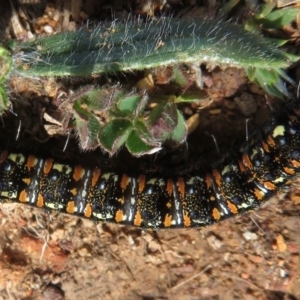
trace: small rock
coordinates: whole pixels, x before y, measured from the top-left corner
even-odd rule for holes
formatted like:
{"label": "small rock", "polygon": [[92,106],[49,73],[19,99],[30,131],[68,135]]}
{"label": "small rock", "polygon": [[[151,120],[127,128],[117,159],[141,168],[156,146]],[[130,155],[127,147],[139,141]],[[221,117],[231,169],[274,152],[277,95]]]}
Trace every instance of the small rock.
{"label": "small rock", "polygon": [[258,238],[258,236],[256,234],[249,231],[247,231],[243,233],[243,237],[244,237],[246,241],[257,240]]}
{"label": "small rock", "polygon": [[42,294],[42,299],[45,300],[63,300],[64,298],[64,294],[62,290],[57,286],[53,285],[48,285],[44,290]]}
{"label": "small rock", "polygon": [[243,114],[244,115],[248,117],[255,113],[257,110],[257,103],[253,96],[252,95],[247,93],[243,93],[240,97],[235,97],[234,100],[237,105],[239,109]]}

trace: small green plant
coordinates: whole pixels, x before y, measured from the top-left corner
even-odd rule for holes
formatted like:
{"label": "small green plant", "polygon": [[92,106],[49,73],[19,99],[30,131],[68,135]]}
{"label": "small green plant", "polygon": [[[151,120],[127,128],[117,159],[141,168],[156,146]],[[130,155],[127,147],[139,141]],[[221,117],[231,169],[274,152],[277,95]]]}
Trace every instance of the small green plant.
{"label": "small green plant", "polygon": [[[260,10],[251,18],[247,19],[244,26],[247,31],[255,32],[280,29],[294,21],[300,9],[290,7],[274,10],[276,3],[275,1],[270,1],[262,6]],[[286,91],[283,79],[290,82],[293,82],[282,69],[277,69],[265,71],[263,68],[251,67],[246,69],[247,74],[250,80],[263,87],[267,93],[277,97],[282,98],[282,95],[286,95]],[[278,48],[283,45],[288,41],[284,40],[277,40],[265,37],[265,39],[276,43]],[[286,53],[291,62],[297,61],[300,57]]]}
{"label": "small green plant", "polygon": [[280,29],[294,21],[296,17],[299,12],[299,8],[288,7],[274,10],[276,7],[276,1],[269,1],[264,5],[262,5],[260,10],[252,17],[247,19],[245,23],[245,29],[251,32],[256,32],[262,29],[266,30],[270,29],[272,30],[276,29]]}
{"label": "small green plant", "polygon": [[[92,89],[92,87],[88,86],[74,94],[69,101],[63,103],[60,108],[63,118],[62,123],[65,129],[74,128],[77,133],[80,147],[84,150],[89,150],[94,148],[100,146],[112,155],[121,148],[124,144],[132,155],[137,156],[153,153],[161,149],[161,143],[169,139],[177,143],[181,143],[186,139],[187,131],[184,119],[182,115],[175,105],[176,98],[170,97],[159,98],[154,109],[150,110],[147,115],[145,112],[149,102],[155,101],[155,96],[152,100],[143,92],[133,92],[129,93],[117,86],[108,88],[102,88]],[[101,125],[99,114],[106,118],[104,125]],[[184,99],[180,99],[177,101],[184,101]]]}

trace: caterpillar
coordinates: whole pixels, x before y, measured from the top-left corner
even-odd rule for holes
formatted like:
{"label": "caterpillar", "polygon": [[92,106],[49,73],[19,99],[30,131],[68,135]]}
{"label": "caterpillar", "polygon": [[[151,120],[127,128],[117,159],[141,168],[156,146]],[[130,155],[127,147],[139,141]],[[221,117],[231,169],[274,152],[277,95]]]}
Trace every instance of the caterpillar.
{"label": "caterpillar", "polygon": [[266,122],[260,132],[254,134],[235,152],[229,152],[221,159],[208,167],[198,163],[193,166],[152,172],[146,170],[123,170],[115,166],[106,164],[87,167],[84,161],[80,164],[73,164],[47,157],[2,150],[0,157],[0,199],[4,202],[18,202],[52,211],[75,215],[96,221],[109,222],[145,228],[166,228],[199,227],[207,226],[256,208],[276,194],[287,189],[300,172],[300,105],[296,102],[292,102],[284,108],[280,115]]}
{"label": "caterpillar", "polygon": [[26,76],[84,76],[94,74],[121,72],[146,69],[183,63],[208,63],[221,66],[227,65],[242,68],[256,67],[269,70],[288,67],[291,61],[297,59],[279,49],[277,43],[247,31],[240,26],[226,22],[211,20],[183,19],[165,17],[155,21],[144,22],[140,20],[130,19],[125,23],[115,21],[110,24],[103,24],[91,31],[81,30],[74,32],[64,32],[54,35],[21,42],[11,42],[10,47],[12,51],[13,73]]}

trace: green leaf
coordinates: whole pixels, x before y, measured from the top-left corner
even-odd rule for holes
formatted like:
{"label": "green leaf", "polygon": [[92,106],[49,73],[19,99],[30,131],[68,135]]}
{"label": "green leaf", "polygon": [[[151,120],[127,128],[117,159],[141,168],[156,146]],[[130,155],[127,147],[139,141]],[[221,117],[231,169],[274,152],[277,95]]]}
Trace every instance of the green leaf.
{"label": "green leaf", "polygon": [[124,144],[133,128],[133,126],[132,122],[126,119],[114,119],[105,125],[102,129],[99,134],[99,139],[101,144],[104,148],[106,150],[112,155]]}
{"label": "green leaf", "polygon": [[267,85],[263,87],[265,91],[269,94],[279,98],[282,99],[284,94],[287,96],[288,96],[288,92],[284,89],[284,85],[282,81],[281,82],[281,87],[279,84],[275,85]]}
{"label": "green leaf", "polygon": [[286,57],[291,61],[289,62],[295,62],[299,61],[300,57],[300,56],[296,55],[286,52],[285,53]]}
{"label": "green leaf", "polygon": [[166,105],[168,105],[168,104],[167,100],[162,100],[159,104],[154,107],[150,114],[148,119],[148,123],[150,126],[154,124],[161,116],[163,112]]}
{"label": "green leaf", "polygon": [[249,18],[251,19],[247,19],[244,24],[244,29],[247,31],[254,33],[258,31],[259,29],[259,25],[257,21],[253,18]]}
{"label": "green leaf", "polygon": [[156,145],[152,145],[148,143],[147,142],[146,140],[141,137],[138,131],[139,130],[133,129],[130,133],[126,142],[126,146],[130,153],[134,156],[139,157],[146,154],[152,154],[160,150],[161,148],[157,142]]}
{"label": "green leaf", "polygon": [[265,39],[273,43],[275,43],[273,44],[278,46],[276,47],[280,47],[284,45],[288,42],[288,40],[278,39],[273,38],[269,38],[265,37]]}
{"label": "green leaf", "polygon": [[137,119],[134,121],[134,125],[135,131],[136,129],[139,133],[139,135],[143,136],[144,139],[150,139],[148,140],[152,139],[151,135],[150,134],[146,125],[145,126],[145,121],[142,119]]}
{"label": "green leaf", "polygon": [[203,95],[188,95],[184,94],[179,96],[174,99],[174,103],[180,103],[185,102],[189,103],[194,102],[198,102],[202,100],[201,98],[203,98]]}
{"label": "green leaf", "polygon": [[246,20],[244,28],[249,31],[254,32],[258,30],[262,27],[265,29],[279,29],[289,24],[294,21],[300,9],[291,7],[279,9],[272,10],[276,7],[276,1],[271,1],[262,7],[261,11],[251,18]]}
{"label": "green leaf", "polygon": [[0,83],[2,83],[6,77],[6,75],[10,72],[12,65],[12,60],[10,52],[6,49],[0,45]]}
{"label": "green leaf", "polygon": [[171,102],[167,102],[169,103],[161,103],[155,107],[153,111],[150,114],[148,122],[148,126],[149,131],[154,139],[159,140],[161,140],[163,136],[167,133],[169,133],[173,131],[177,125],[177,109],[175,104]]}
{"label": "green leaf", "polygon": [[186,88],[184,87],[188,86],[189,82],[187,78],[184,74],[182,70],[178,67],[175,66],[173,69],[173,75],[172,77],[173,81],[180,85],[181,87]]}
{"label": "green leaf", "polygon": [[8,100],[7,94],[6,93],[4,87],[0,85],[0,115],[7,109],[9,101]]}
{"label": "green leaf", "polygon": [[264,28],[278,29],[284,27],[284,26],[289,24],[293,21],[294,21],[299,11],[299,9],[297,8],[293,8],[289,7],[287,8],[279,9],[272,12],[268,14],[265,18],[260,20],[260,24],[262,24]]}
{"label": "green leaf", "polygon": [[289,81],[289,82],[294,83],[286,74],[282,69],[272,70],[268,70],[257,68],[249,68],[246,70],[248,76],[250,80],[257,84],[258,84],[268,93],[279,98],[283,98],[283,96],[289,96],[288,92],[287,92],[283,81],[282,78]]}
{"label": "green leaf", "polygon": [[275,1],[269,1],[267,4],[263,5],[260,11],[260,12],[257,13],[254,17],[257,19],[263,19],[268,15],[270,14],[272,10],[276,7],[276,5]]}
{"label": "green leaf", "polygon": [[119,98],[123,96],[124,92],[120,88],[116,87],[104,88],[106,87],[100,88],[95,88],[91,85],[87,85],[82,88],[73,94],[70,98],[70,102],[74,102],[76,101],[81,104],[85,104],[89,110],[94,110],[98,111],[105,110],[111,107],[112,104],[117,102]]}
{"label": "green leaf", "polygon": [[0,46],[0,57],[9,57],[11,56],[10,51],[6,49],[6,48],[1,45]]}
{"label": "green leaf", "polygon": [[221,17],[228,14],[240,1],[241,0],[231,0],[229,1],[225,4],[223,5],[218,14],[218,17]]}
{"label": "green leaf", "polygon": [[118,109],[123,112],[126,113],[133,114],[137,108],[138,104],[141,100],[142,96],[137,94],[132,94],[134,95],[130,95],[120,98],[120,99],[117,105]]}
{"label": "green leaf", "polygon": [[74,107],[73,117],[75,121],[75,128],[78,135],[80,148],[84,150],[91,150],[99,146],[98,138],[98,134],[100,130],[101,127],[99,122],[97,118],[91,113],[83,109],[82,108],[79,104],[80,103],[74,103]]}
{"label": "green leaf", "polygon": [[178,119],[177,125],[173,131],[164,138],[172,140],[178,143],[181,143],[185,141],[187,136],[187,127],[185,121],[185,120],[180,112],[180,111],[177,110],[177,121]]}
{"label": "green leaf", "polygon": [[134,112],[136,117],[141,116],[144,112],[146,106],[148,102],[149,97],[148,96],[144,91],[143,94],[136,108],[135,112]]}
{"label": "green leaf", "polygon": [[114,90],[102,88],[98,88],[90,91],[86,94],[82,100],[83,101],[88,104],[88,105],[90,109],[99,111],[100,110],[105,110],[109,108],[114,100],[114,97],[116,97],[116,94]]}
{"label": "green leaf", "polygon": [[93,86],[91,85],[87,85],[82,88],[78,90],[71,94],[70,99],[69,97],[69,102],[72,103],[76,102],[77,101],[79,103],[84,103],[84,102],[86,99],[86,94],[88,94],[93,88]]}

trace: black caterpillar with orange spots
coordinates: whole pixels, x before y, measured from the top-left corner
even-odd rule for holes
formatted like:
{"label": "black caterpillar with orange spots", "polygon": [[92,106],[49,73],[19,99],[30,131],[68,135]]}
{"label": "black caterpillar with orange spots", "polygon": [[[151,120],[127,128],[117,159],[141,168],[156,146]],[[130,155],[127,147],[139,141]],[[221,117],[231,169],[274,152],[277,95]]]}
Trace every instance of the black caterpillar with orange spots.
{"label": "black caterpillar with orange spots", "polygon": [[52,211],[76,215],[97,221],[110,222],[146,228],[167,228],[200,227],[209,225],[256,208],[279,192],[287,189],[300,173],[300,104],[295,102],[285,107],[279,116],[268,121],[259,133],[255,134],[234,153],[228,153],[224,158],[207,168],[198,163],[193,166],[160,172],[124,170],[105,165],[86,167],[84,163],[74,165],[48,158],[3,150],[0,156],[0,199],[4,202],[19,202]]}

